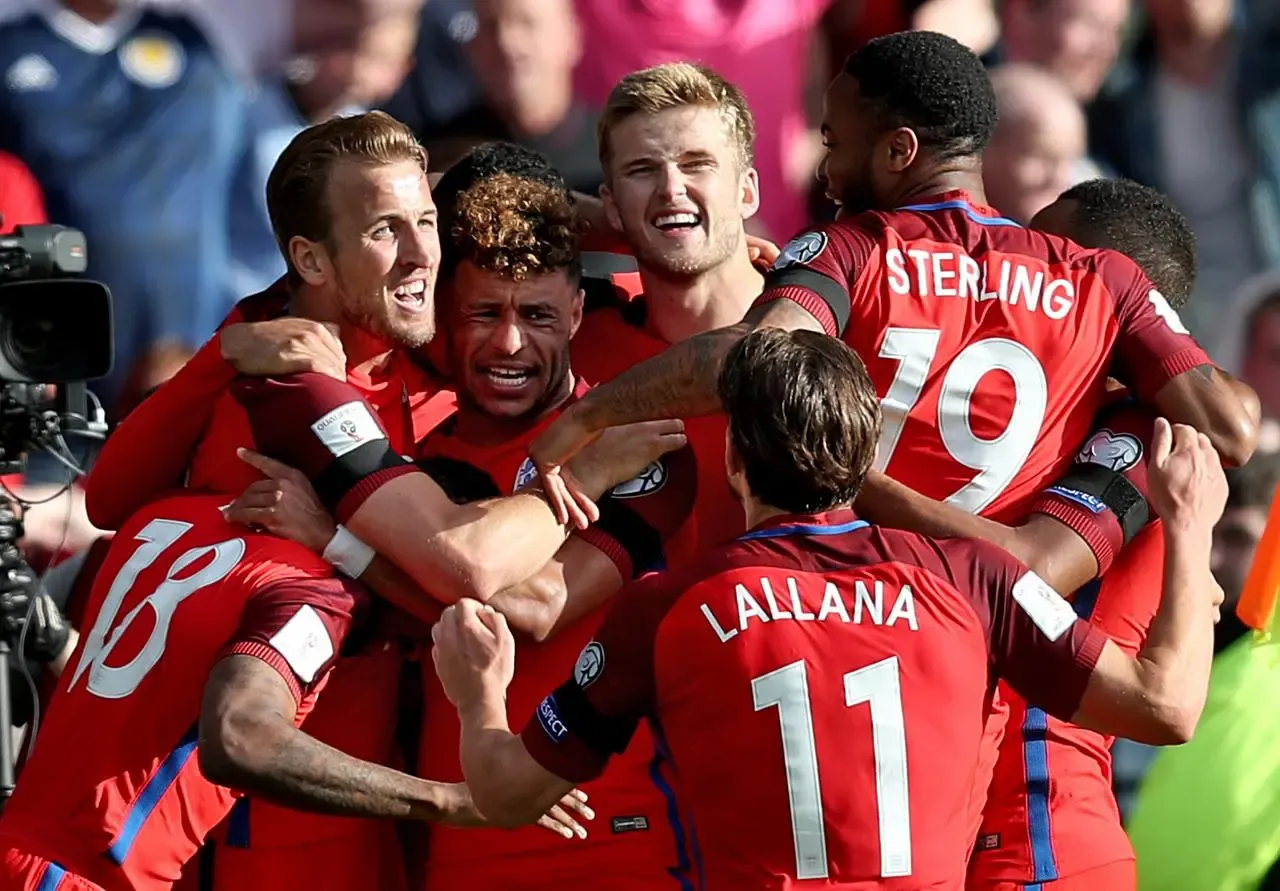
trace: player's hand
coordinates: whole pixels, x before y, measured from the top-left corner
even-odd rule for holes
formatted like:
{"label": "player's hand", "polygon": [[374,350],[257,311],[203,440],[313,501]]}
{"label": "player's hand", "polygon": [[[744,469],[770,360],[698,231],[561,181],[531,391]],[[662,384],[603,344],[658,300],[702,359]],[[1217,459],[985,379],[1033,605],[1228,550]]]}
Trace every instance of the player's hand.
{"label": "player's hand", "polygon": [[463,598],[444,610],[441,618],[432,629],[433,648],[432,654],[438,676],[450,702],[459,708],[481,701],[487,696],[503,697],[514,673],[515,643],[504,617],[490,607],[470,598]]}
{"label": "player's hand", "polygon": [[640,474],[663,455],[687,444],[683,422],[677,419],[645,422],[608,429],[596,440],[576,455],[569,465],[575,478],[580,481],[584,491],[595,497],[601,496],[611,488]]}
{"label": "player's hand", "polygon": [[586,804],[588,795],[577,789],[573,789],[537,821],[538,825],[568,839],[587,837],[587,831],[575,818],[575,813],[587,820],[594,820],[594,811]]}
{"label": "player's hand", "polygon": [[229,325],[220,332],[221,351],[225,360],[241,374],[259,377],[308,372],[321,373],[342,381],[346,381],[346,359],[336,325],[301,318],[289,317],[260,322]]}
{"label": "player's hand", "polygon": [[773,242],[765,238],[747,233],[746,240],[749,258],[753,266],[768,268],[774,264],[780,255],[780,248]]}
{"label": "player's hand", "polygon": [[540,475],[543,488],[548,501],[559,522],[584,529],[599,518],[599,512],[594,500],[574,474],[573,469],[566,466],[571,459],[599,436],[598,432],[590,429],[581,421],[580,414],[571,406],[559,415],[530,445],[529,455]]}
{"label": "player's hand", "polygon": [[1224,510],[1227,494],[1227,483],[1220,459],[1207,436],[1186,425],[1170,425],[1166,419],[1158,418],[1155,423],[1148,474],[1151,504],[1167,526],[1173,529],[1208,535]]}
{"label": "player's hand", "polygon": [[251,450],[239,449],[237,455],[268,478],[253,483],[222,511],[227,521],[265,530],[298,543],[318,554],[323,553],[336,531],[337,525],[322,505],[308,479],[299,471]]}

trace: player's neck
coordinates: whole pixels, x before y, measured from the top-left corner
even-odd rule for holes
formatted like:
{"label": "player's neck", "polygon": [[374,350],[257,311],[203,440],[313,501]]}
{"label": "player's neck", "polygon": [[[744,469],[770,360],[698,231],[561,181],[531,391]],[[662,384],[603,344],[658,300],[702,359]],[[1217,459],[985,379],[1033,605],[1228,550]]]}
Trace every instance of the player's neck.
{"label": "player's neck", "polygon": [[753,497],[748,497],[743,506],[746,522],[746,527],[749,531],[774,518],[786,515],[787,511],[763,503]]}
{"label": "player's neck", "polygon": [[900,207],[914,203],[920,199],[952,191],[964,191],[977,203],[985,205],[987,201],[983,181],[981,162],[979,158],[966,159],[962,158],[948,161],[914,183],[906,184],[901,192],[894,196],[893,206]]}
{"label": "player's neck", "polygon": [[366,376],[376,373],[385,367],[392,357],[393,351],[391,344],[384,339],[354,326],[344,319],[335,301],[313,288],[303,285],[292,290],[290,301],[290,314],[294,316],[337,325],[341,342],[346,356],[348,372]]}
{"label": "player's neck", "polygon": [[526,434],[531,430],[544,422],[552,415],[558,412],[573,395],[576,380],[570,372],[559,387],[546,399],[544,407],[529,414],[513,418],[495,416],[485,412],[472,400],[460,392],[456,416],[456,433],[459,439],[471,445],[483,448],[496,447]]}
{"label": "player's neck", "polygon": [[640,272],[646,308],[646,329],[666,343],[676,343],[697,334],[739,323],[763,288],[763,276],[751,263],[744,240],[732,256],[719,266],[696,279],[678,281],[662,277],[641,265]]}

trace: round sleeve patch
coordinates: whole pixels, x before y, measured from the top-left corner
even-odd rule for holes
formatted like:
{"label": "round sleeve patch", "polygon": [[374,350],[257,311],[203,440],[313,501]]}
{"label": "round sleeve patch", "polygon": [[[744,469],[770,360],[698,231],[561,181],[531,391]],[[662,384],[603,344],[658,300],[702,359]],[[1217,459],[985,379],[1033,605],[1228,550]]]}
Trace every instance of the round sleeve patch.
{"label": "round sleeve patch", "polygon": [[605,663],[605,653],[601,643],[592,640],[581,653],[574,669],[574,680],[580,688],[585,688],[596,681],[602,673]]}
{"label": "round sleeve patch", "polygon": [[828,238],[825,232],[816,231],[803,234],[795,238],[787,244],[771,268],[773,270],[778,270],[798,265],[807,265],[823,253],[828,244]]}
{"label": "round sleeve patch", "polygon": [[1076,463],[1091,463],[1100,465],[1119,473],[1123,472],[1135,466],[1143,457],[1143,447],[1141,441],[1134,435],[1127,433],[1117,433],[1107,429],[1102,429],[1093,434],[1077,457]]}

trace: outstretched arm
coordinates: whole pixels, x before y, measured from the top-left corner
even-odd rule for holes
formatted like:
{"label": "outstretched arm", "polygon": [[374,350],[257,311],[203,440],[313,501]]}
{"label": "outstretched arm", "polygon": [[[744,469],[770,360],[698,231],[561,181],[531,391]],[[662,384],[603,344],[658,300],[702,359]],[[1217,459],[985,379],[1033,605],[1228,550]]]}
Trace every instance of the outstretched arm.
{"label": "outstretched arm", "polygon": [[1153,404],[1161,415],[1176,423],[1186,424],[1205,434],[1228,466],[1240,466],[1247,462],[1256,448],[1261,421],[1260,403],[1254,390],[1248,385],[1211,364],[1203,364],[1177,375],[1157,391]]}

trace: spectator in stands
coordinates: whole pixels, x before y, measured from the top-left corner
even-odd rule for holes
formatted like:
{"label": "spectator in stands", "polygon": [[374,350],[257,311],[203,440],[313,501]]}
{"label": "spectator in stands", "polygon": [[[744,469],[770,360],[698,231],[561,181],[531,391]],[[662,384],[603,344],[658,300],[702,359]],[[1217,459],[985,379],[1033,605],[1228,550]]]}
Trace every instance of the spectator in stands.
{"label": "spectator in stands", "polygon": [[1268,512],[1277,486],[1280,482],[1280,454],[1258,454],[1242,467],[1228,470],[1229,493],[1224,514],[1215,528],[1211,560],[1213,574],[1225,593],[1221,619],[1215,631],[1215,652],[1220,653],[1246,632],[1246,627],[1235,614],[1235,605],[1239,597],[1267,521]]}
{"label": "spectator in stands", "polygon": [[50,0],[42,9],[0,27],[0,145],[26,162],[44,189],[48,212],[55,221],[84,230],[88,243],[89,273],[109,285],[115,301],[116,371],[95,389],[110,404],[133,361],[153,343],[171,339],[194,347],[205,341],[236,297],[225,285],[228,250],[227,198],[241,151],[245,88],[226,67],[200,28],[187,17],[101,0]]}
{"label": "spectator in stands", "polygon": [[1151,27],[1136,47],[1123,73],[1108,84],[1090,110],[1090,137],[1093,156],[1120,174],[1156,187],[1167,193],[1187,216],[1198,238],[1200,271],[1197,294],[1182,318],[1204,343],[1220,336],[1228,298],[1250,277],[1263,268],[1280,264],[1280,155],[1273,147],[1280,143],[1280,105],[1274,101],[1280,88],[1280,31],[1254,19],[1252,13],[1266,6],[1229,0],[1150,0],[1147,9]]}
{"label": "spectator in stands", "polygon": [[0,234],[11,233],[17,226],[48,223],[41,189],[29,169],[15,156],[0,151]]}
{"label": "spectator in stands", "polygon": [[484,100],[467,59],[467,46],[477,33],[478,26],[472,0],[431,0],[422,6],[412,70],[393,96],[381,108],[406,124],[418,135],[438,132],[445,123]]}
{"label": "spectator in stands", "polygon": [[[419,133],[428,149],[433,170],[443,170],[476,145],[493,139],[521,143],[546,155],[574,190],[593,194],[599,189],[601,174],[595,144],[596,113],[574,97],[573,71],[583,54],[582,38],[572,0],[475,0],[476,34],[466,45],[471,70],[480,85],[482,100],[443,125],[438,132]],[[597,50],[608,55],[612,47]]]}
{"label": "spectator in stands", "polygon": [[1241,365],[1242,377],[1256,389],[1261,402],[1264,417],[1280,420],[1280,288],[1276,288],[1257,302],[1246,317],[1244,328],[1244,352]]}
{"label": "spectator in stands", "polygon": [[1001,5],[1001,38],[993,61],[1030,63],[1044,68],[1061,79],[1080,103],[1087,104],[1093,100],[1116,62],[1121,48],[1122,34],[1130,13],[1130,0],[1006,0]]}
{"label": "spectator in stands", "polygon": [[1097,177],[1098,173],[1086,160],[1086,127],[1084,114],[1077,101],[1063,81],[1047,71],[1027,64],[1013,63],[995,68],[990,76],[998,105],[999,123],[985,154],[984,180],[991,205],[1018,222],[1027,224],[1038,211],[1055,201],[1061,193],[1079,182]]}

